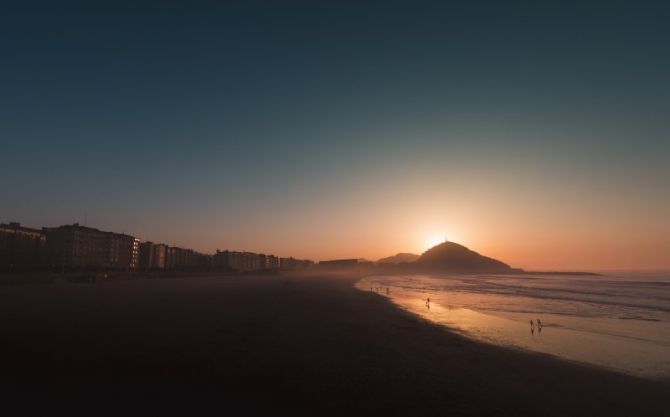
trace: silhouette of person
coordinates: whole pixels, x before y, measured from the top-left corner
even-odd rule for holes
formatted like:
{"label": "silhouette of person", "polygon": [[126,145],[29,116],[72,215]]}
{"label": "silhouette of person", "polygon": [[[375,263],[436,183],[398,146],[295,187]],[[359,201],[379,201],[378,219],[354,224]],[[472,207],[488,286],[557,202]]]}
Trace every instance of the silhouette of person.
{"label": "silhouette of person", "polygon": [[531,334],[534,334],[535,326],[533,321],[531,318],[530,323]]}
{"label": "silhouette of person", "polygon": [[540,319],[538,317],[537,322],[538,332],[541,332],[542,330],[542,323]]}

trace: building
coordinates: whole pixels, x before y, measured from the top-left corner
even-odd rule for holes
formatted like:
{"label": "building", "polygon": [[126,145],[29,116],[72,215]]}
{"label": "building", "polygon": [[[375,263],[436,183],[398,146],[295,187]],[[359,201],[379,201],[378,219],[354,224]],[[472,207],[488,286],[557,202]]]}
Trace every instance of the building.
{"label": "building", "polygon": [[359,266],[359,259],[337,259],[335,260],[328,260],[319,262],[319,267],[331,269],[335,269],[350,268]]}
{"label": "building", "polygon": [[21,226],[20,223],[11,222],[8,224],[0,224],[0,271],[5,272],[36,270],[44,268],[47,264],[46,239],[46,233],[42,230],[34,229]]}
{"label": "building", "polygon": [[247,252],[227,251],[221,251],[217,250],[212,260],[213,267],[218,270],[229,271],[250,271],[255,269],[255,266],[258,262],[257,255]]}
{"label": "building", "polygon": [[192,250],[149,241],[140,243],[139,239],[126,234],[103,231],[91,227],[81,226],[77,223],[39,230],[23,227],[18,223],[0,224],[0,272],[46,269],[59,271],[88,270],[115,270],[119,271],[142,270],[205,271],[210,270],[248,272],[276,270],[280,269],[291,270],[308,268],[314,265],[314,261],[291,258],[281,258],[276,256],[243,251],[218,251],[213,255],[202,254]]}
{"label": "building", "polygon": [[292,257],[286,258],[279,258],[280,269],[288,270],[303,269],[313,266],[314,262],[310,260],[302,260],[296,259]]}
{"label": "building", "polygon": [[211,270],[212,264],[212,256],[208,254],[198,253],[200,252],[194,252],[194,261],[195,269],[201,271],[206,271]]}
{"label": "building", "polygon": [[166,269],[173,270],[181,270],[185,268],[188,263],[188,255],[187,250],[179,247],[168,247],[166,254]]}
{"label": "building", "polygon": [[165,268],[171,270],[180,270],[199,271],[210,270],[212,262],[212,256],[196,252],[191,249],[186,249],[178,247],[167,247],[166,249]]}
{"label": "building", "polygon": [[305,269],[310,268],[314,266],[315,262],[311,260],[297,260],[298,263],[297,264],[298,269]]}
{"label": "building", "polygon": [[261,269],[260,259],[258,255],[254,253],[248,252],[242,252],[243,267],[242,271],[256,271]]}
{"label": "building", "polygon": [[139,248],[140,240],[132,236],[123,234],[109,232],[105,232],[107,237],[108,253],[108,258],[106,268],[121,270],[133,270],[137,269],[139,262]]}
{"label": "building", "polygon": [[212,258],[212,264],[214,269],[222,271],[239,271],[243,269],[242,252],[226,251],[220,251],[218,249]]}
{"label": "building", "polygon": [[280,265],[280,258],[274,255],[258,254],[250,252],[222,251],[217,250],[212,257],[212,268],[216,270],[225,271],[237,271],[241,272],[260,271],[274,269],[279,269]]}
{"label": "building", "polygon": [[268,259],[267,255],[263,254],[258,254],[257,256],[258,270],[267,270],[268,268]]}
{"label": "building", "polygon": [[62,270],[87,269],[135,270],[139,263],[139,239],[129,235],[102,231],[76,224],[52,228],[46,228],[46,244],[49,257],[49,266],[54,269]]}
{"label": "building", "polygon": [[276,256],[272,255],[268,255],[267,260],[267,265],[268,269],[270,269],[275,270],[280,268],[280,258]]}
{"label": "building", "polygon": [[143,270],[161,270],[166,268],[168,247],[164,244],[158,244],[151,242],[141,242],[140,247],[139,268]]}

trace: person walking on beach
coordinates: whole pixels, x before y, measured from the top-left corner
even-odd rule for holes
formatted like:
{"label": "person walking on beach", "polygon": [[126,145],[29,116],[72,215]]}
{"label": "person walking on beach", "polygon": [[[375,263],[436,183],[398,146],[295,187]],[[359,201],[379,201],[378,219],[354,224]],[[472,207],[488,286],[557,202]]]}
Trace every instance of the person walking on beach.
{"label": "person walking on beach", "polygon": [[535,326],[533,321],[531,318],[530,323],[531,334],[534,334]]}
{"label": "person walking on beach", "polygon": [[542,323],[540,319],[538,317],[537,322],[538,332],[541,332],[542,330]]}

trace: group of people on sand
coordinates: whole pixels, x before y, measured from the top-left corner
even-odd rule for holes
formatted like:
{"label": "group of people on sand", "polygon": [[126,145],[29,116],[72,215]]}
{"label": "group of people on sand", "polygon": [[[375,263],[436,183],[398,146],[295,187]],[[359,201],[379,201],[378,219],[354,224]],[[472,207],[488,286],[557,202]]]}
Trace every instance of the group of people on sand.
{"label": "group of people on sand", "polygon": [[[531,334],[534,334],[535,328],[536,326],[533,320],[531,318],[530,322],[530,326]],[[538,317],[537,322],[537,327],[538,333],[541,333],[542,329],[542,325],[543,326],[541,321]]]}
{"label": "group of people on sand", "polygon": [[[541,319],[537,318],[535,323],[531,318],[530,323],[531,334],[534,334],[536,327],[539,334],[540,332],[541,334],[543,325]],[[425,305],[427,309],[430,309],[430,297],[427,297],[425,301]]]}
{"label": "group of people on sand", "polygon": [[[372,287],[372,290],[376,292],[382,292],[384,289],[384,287],[383,287],[379,286],[381,287]],[[386,295],[389,295],[390,291],[389,287],[386,287],[385,289]]]}

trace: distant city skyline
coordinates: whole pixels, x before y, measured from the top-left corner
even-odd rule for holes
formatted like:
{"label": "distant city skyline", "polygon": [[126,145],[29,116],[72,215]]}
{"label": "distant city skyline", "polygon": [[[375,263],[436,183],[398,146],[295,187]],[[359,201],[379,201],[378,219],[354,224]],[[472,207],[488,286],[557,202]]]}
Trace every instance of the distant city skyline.
{"label": "distant city skyline", "polygon": [[665,3],[611,2],[605,7],[577,2],[558,5],[415,1],[355,2],[254,2],[146,2],[100,5],[85,2],[6,6],[0,16],[0,121],[0,222],[16,221],[33,228],[78,223],[209,253],[226,248],[318,260],[361,257],[374,260],[401,252],[421,253],[440,236],[524,269],[670,269],[670,116],[669,8]]}

